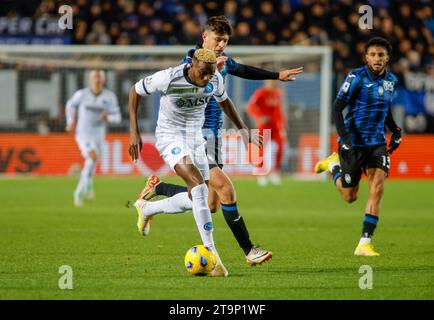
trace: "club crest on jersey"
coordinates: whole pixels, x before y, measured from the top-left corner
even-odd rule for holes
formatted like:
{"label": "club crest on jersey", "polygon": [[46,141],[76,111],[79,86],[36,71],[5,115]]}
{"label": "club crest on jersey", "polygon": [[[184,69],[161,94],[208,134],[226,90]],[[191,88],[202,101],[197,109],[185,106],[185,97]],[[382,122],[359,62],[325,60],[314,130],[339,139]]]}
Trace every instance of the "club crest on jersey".
{"label": "club crest on jersey", "polygon": [[213,85],[210,83],[208,83],[205,87],[205,88],[204,92],[207,93],[211,93],[213,90]]}
{"label": "club crest on jersey", "polygon": [[379,86],[378,89],[378,95],[381,96],[383,95],[384,91],[383,87],[381,86]]}
{"label": "club crest on jersey", "polygon": [[172,147],[171,153],[174,155],[176,155],[180,153],[181,152],[181,148],[179,147],[174,147],[173,149]]}
{"label": "club crest on jersey", "polygon": [[388,81],[384,80],[383,83],[384,90],[390,91],[393,92],[394,90],[394,82],[390,81]]}
{"label": "club crest on jersey", "polygon": [[344,175],[344,180],[345,178],[346,183],[349,183],[347,184],[351,183],[351,179],[352,180],[350,175],[348,173]]}
{"label": "club crest on jersey", "polygon": [[213,229],[213,225],[212,222],[206,222],[208,223],[204,224],[204,226],[203,226],[206,231],[209,231]]}

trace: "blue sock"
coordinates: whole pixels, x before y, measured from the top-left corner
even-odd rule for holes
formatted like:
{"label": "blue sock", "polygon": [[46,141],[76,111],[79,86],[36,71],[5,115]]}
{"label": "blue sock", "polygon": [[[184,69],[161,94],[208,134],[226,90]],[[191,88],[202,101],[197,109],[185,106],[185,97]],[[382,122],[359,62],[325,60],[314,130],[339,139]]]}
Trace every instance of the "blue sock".
{"label": "blue sock", "polygon": [[339,177],[341,177],[341,167],[338,165],[334,167],[332,171],[333,181],[334,179],[334,183],[336,186],[336,182]]}

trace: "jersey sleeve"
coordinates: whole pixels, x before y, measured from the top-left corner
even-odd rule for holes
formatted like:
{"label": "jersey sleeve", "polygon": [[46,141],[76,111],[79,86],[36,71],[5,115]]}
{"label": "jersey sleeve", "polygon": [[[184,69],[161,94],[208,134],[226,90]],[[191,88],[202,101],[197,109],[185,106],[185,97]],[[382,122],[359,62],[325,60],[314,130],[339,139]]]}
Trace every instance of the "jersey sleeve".
{"label": "jersey sleeve", "polygon": [[159,71],[152,75],[146,77],[138,81],[135,85],[135,89],[137,94],[141,96],[147,96],[155,92],[162,92],[164,93],[167,89],[170,82],[170,68],[165,70]]}
{"label": "jersey sleeve", "polygon": [[218,78],[218,86],[216,90],[213,94],[217,102],[221,102],[227,99],[228,97],[226,90],[225,90],[223,78],[219,72],[217,71],[216,70],[216,75]]}
{"label": "jersey sleeve", "polygon": [[113,123],[120,123],[122,118],[121,115],[120,109],[117,97],[116,96],[113,92],[111,95],[111,101],[110,106],[109,106],[107,111],[108,115],[108,122]]}
{"label": "jersey sleeve", "polygon": [[82,94],[82,90],[79,90],[74,93],[74,95],[67,101],[66,106],[66,112],[65,110],[67,126],[71,125],[75,120],[76,118],[78,107],[81,101]]}
{"label": "jersey sleeve", "polygon": [[238,69],[238,64],[234,59],[229,56],[227,56],[226,66],[227,72],[231,74]]}
{"label": "jersey sleeve", "polygon": [[342,101],[348,102],[353,96],[359,84],[359,78],[356,73],[350,72],[346,78],[339,91],[337,95],[337,99],[344,100]]}

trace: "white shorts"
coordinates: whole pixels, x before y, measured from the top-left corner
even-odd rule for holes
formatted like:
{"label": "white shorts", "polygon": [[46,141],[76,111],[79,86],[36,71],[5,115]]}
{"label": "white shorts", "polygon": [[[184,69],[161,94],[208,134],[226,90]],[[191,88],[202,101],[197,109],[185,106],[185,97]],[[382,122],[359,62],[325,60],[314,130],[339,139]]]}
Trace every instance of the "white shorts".
{"label": "white shorts", "polygon": [[93,150],[94,151],[96,152],[99,157],[101,154],[103,141],[101,140],[95,140],[79,138],[75,138],[83,157],[86,158],[89,156],[89,152]]}
{"label": "white shorts", "polygon": [[209,169],[207,156],[205,150],[205,146],[206,142],[201,134],[194,139],[190,139],[183,136],[170,136],[166,135],[156,136],[157,140],[155,145],[161,156],[174,172],[175,165],[181,162],[181,161],[185,156],[189,156],[193,163],[199,170],[204,180],[209,180]]}

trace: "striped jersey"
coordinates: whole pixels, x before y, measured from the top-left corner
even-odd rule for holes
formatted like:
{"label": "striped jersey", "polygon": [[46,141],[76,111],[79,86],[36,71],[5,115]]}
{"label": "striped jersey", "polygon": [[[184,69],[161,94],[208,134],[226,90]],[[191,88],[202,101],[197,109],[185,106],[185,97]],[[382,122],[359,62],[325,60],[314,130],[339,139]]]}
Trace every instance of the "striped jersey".
{"label": "striped jersey", "polygon": [[[205,119],[203,127],[203,132],[205,137],[208,136],[220,137],[220,132],[223,124],[222,111],[214,97],[212,97],[207,104],[205,111]],[[227,74],[235,71],[238,67],[238,63],[224,53],[222,54],[228,57],[223,69],[219,72],[224,80]],[[185,63],[190,63],[193,57],[196,48],[194,48],[189,50],[183,61]]]}
{"label": "striped jersey", "polygon": [[136,93],[142,96],[146,96],[156,92],[160,92],[160,107],[157,124],[156,135],[164,134],[173,136],[173,134],[186,135],[184,134],[200,131],[204,123],[204,110],[208,102],[215,97],[219,101],[223,101],[227,99],[227,95],[225,90],[222,76],[217,72],[213,75],[211,79],[205,87],[199,87],[192,83],[188,76],[188,72],[189,64],[183,64],[176,67],[159,71],[138,81],[135,85]]}
{"label": "striped jersey", "polygon": [[388,111],[391,106],[392,101],[398,80],[395,75],[386,71],[380,76],[376,76],[365,66],[351,71],[347,76],[338,93],[337,98],[347,103],[347,112],[344,118],[346,132],[350,135],[353,146],[365,147],[386,144],[385,121]]}

